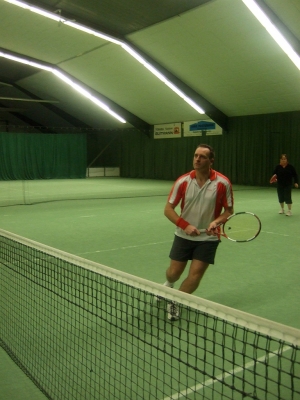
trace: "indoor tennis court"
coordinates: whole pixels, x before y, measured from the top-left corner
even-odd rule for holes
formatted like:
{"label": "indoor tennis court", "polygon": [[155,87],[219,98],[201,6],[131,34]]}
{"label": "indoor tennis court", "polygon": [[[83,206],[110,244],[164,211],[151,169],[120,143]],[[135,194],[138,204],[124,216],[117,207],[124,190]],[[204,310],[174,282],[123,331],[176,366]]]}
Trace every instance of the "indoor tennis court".
{"label": "indoor tennis court", "polygon": [[[168,254],[174,231],[172,224],[164,217],[163,210],[172,182],[115,178],[97,178],[99,179],[62,181],[58,180],[48,181],[46,187],[44,181],[25,182],[27,200],[27,204],[1,206],[0,211],[2,229],[43,244],[138,277],[157,283],[163,283],[165,270],[168,265]],[[235,211],[251,211],[260,217],[262,224],[261,234],[253,241],[248,243],[235,243],[223,238],[218,251],[215,265],[210,267],[195,295],[220,304],[299,329],[298,306],[300,295],[294,282],[299,278],[299,271],[295,249],[299,240],[297,225],[300,217],[300,191],[293,190],[294,201],[293,218],[288,218],[283,215],[279,215],[274,188],[245,187],[237,185],[234,189]],[[10,190],[1,190],[3,204],[8,199],[2,194],[10,192],[20,195],[19,190],[24,193],[24,182],[1,182],[2,188],[6,185],[10,185]],[[161,322],[166,320],[165,302],[158,307],[159,324],[164,324],[163,330],[176,329],[177,322]],[[202,398],[203,393],[200,384],[199,388],[192,388],[190,396],[187,392],[184,398]],[[39,399],[44,396],[27,382],[24,387],[28,386],[28,398],[34,398],[34,392]],[[121,336],[108,352],[119,347],[125,349],[128,338]],[[144,310],[143,323],[150,328],[152,319],[151,314],[147,310],[148,304]],[[85,198],[67,200],[77,192],[85,194]],[[129,330],[134,338],[137,327],[133,324]],[[119,366],[110,365],[119,361],[116,360],[108,362],[112,371]],[[144,351],[151,359],[151,346]],[[132,318],[137,317],[137,308],[133,307]],[[122,394],[129,397],[139,389],[131,388],[131,394]],[[157,347],[156,339],[151,338],[152,347]],[[23,387],[24,377],[15,384]],[[117,358],[123,359],[122,352],[117,350]],[[9,360],[13,372],[18,368]],[[284,254],[275,250],[282,247],[285,249]],[[107,398],[119,398],[110,392]],[[50,197],[59,192],[59,198]],[[226,397],[226,387],[221,390]],[[228,388],[228,398],[233,398]],[[212,384],[216,390],[217,381]],[[26,294],[30,290],[27,285]],[[116,335],[109,332],[110,337]]]}
{"label": "indoor tennis court", "polygon": [[[75,0],[1,0],[0,5],[0,400],[300,400],[299,238],[300,208],[300,89],[300,0],[294,0]],[[174,289],[164,285],[176,223],[179,245],[175,245],[167,281],[171,286],[184,264],[180,262],[196,243],[182,240],[222,221],[221,207],[228,218],[232,211],[232,190],[226,176],[232,184],[235,214],[220,228],[244,242],[238,243],[222,236],[214,264],[204,271],[217,243],[198,243],[191,273],[186,269]],[[173,198],[164,211],[170,189],[179,176]],[[177,216],[172,207],[180,198],[184,208]],[[197,290],[193,292],[203,273],[204,277]],[[187,275],[181,291],[176,290]]]}
{"label": "indoor tennis court", "polygon": [[[169,262],[168,256],[173,237],[174,227],[162,214],[172,182],[147,180],[114,178],[100,178],[88,180],[72,180],[30,181],[25,183],[28,187],[27,195],[34,204],[0,207],[1,223],[2,229],[67,252],[158,283],[163,283],[165,278],[164,274]],[[223,238],[218,251],[215,265],[210,267],[196,294],[207,299],[249,312],[300,329],[298,315],[298,302],[300,294],[296,285],[291,284],[299,277],[297,246],[299,238],[300,190],[293,190],[293,219],[278,214],[278,209],[276,189],[270,187],[260,188],[234,185],[235,212],[250,211],[258,215],[262,223],[262,229],[258,239],[248,243],[234,243]],[[7,194],[6,186],[16,186],[22,195],[22,182],[0,182],[0,203]],[[69,198],[76,191],[87,198],[76,200],[63,200],[62,197]],[[60,196],[59,200],[49,201],[53,195]],[[284,247],[284,253],[277,250]]]}

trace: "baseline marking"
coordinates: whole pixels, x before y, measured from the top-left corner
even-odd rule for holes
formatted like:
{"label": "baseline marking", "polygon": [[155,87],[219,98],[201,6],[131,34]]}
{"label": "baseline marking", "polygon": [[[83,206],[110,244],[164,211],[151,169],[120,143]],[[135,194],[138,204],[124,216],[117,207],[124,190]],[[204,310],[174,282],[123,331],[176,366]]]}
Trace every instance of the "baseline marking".
{"label": "baseline marking", "polygon": [[148,243],[140,245],[125,246],[125,247],[114,248],[108,249],[91,251],[89,252],[77,253],[77,255],[88,254],[98,253],[112,251],[120,250],[124,250],[132,248],[136,248],[140,247],[156,245],[160,244],[169,243],[172,241],[170,240],[166,241],[158,242],[151,243]]}
{"label": "baseline marking", "polygon": [[[221,381],[246,369],[252,368],[256,363],[250,360],[244,367],[239,367],[235,368],[229,372],[218,375],[215,379],[210,379],[200,384],[196,385],[178,393],[171,395],[171,397],[166,397],[162,400],[177,400],[183,397],[185,397],[189,394],[196,393],[194,392],[199,391],[205,387],[210,386]],[[281,354],[286,351],[290,350],[292,348],[289,346],[285,346],[282,350],[278,349],[276,352],[272,352],[272,354],[268,353],[268,355],[260,357],[255,361],[258,362],[264,363],[267,358],[269,359],[274,357],[280,353]]]}

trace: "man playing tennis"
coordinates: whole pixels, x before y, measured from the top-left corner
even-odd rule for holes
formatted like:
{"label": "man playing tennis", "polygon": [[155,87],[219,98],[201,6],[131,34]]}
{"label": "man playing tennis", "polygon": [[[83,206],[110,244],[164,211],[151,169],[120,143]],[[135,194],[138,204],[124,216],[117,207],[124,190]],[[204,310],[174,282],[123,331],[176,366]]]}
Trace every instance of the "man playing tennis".
{"label": "man playing tennis", "polygon": [[[227,177],[212,169],[214,158],[214,150],[210,145],[201,144],[196,148],[193,160],[194,170],[179,177],[175,182],[170,193],[163,213],[176,227],[174,241],[169,255],[171,260],[169,267],[166,271],[167,280],[164,285],[172,288],[184,271],[189,260],[191,260],[188,276],[181,284],[179,290],[188,293],[192,293],[197,289],[204,274],[209,264],[213,264],[216,252],[220,239],[215,233],[218,224],[225,222],[228,217],[233,214],[233,196],[231,183]],[[175,302],[170,302],[167,307],[169,320],[179,320],[179,309]],[[180,215],[174,210],[180,202]],[[207,231],[199,233],[201,229],[207,229]]]}

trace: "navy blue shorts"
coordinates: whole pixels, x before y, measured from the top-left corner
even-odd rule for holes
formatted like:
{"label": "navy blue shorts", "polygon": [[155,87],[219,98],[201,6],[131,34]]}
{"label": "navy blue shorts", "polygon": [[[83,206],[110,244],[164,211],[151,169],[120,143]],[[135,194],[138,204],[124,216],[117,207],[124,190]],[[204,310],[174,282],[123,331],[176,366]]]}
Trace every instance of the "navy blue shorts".
{"label": "navy blue shorts", "polygon": [[214,261],[217,248],[220,242],[219,240],[211,241],[194,241],[182,238],[176,235],[175,235],[172,247],[169,256],[173,260],[183,262],[194,259],[210,264],[214,264]]}
{"label": "navy blue shorts", "polygon": [[279,203],[281,203],[292,204],[291,191],[292,193],[292,185],[288,186],[285,186],[277,185],[277,190]]}

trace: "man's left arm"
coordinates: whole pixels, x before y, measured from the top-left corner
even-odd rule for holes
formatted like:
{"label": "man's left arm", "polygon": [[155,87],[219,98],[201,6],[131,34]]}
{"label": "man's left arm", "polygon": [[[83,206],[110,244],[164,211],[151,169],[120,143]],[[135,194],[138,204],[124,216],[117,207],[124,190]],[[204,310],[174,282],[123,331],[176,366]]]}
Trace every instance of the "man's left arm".
{"label": "man's left arm", "polygon": [[217,218],[211,222],[208,228],[208,231],[216,229],[219,225],[225,223],[228,218],[234,213],[233,202],[234,204],[232,186],[230,182],[228,181],[224,186],[224,190],[222,198],[223,207],[222,208],[223,210]]}
{"label": "man's left arm", "polygon": [[223,213],[221,213],[219,217],[218,217],[213,221],[210,224],[207,230],[209,231],[214,229],[219,225],[225,223],[226,221],[234,212],[233,206],[227,206],[226,208],[225,206]]}

